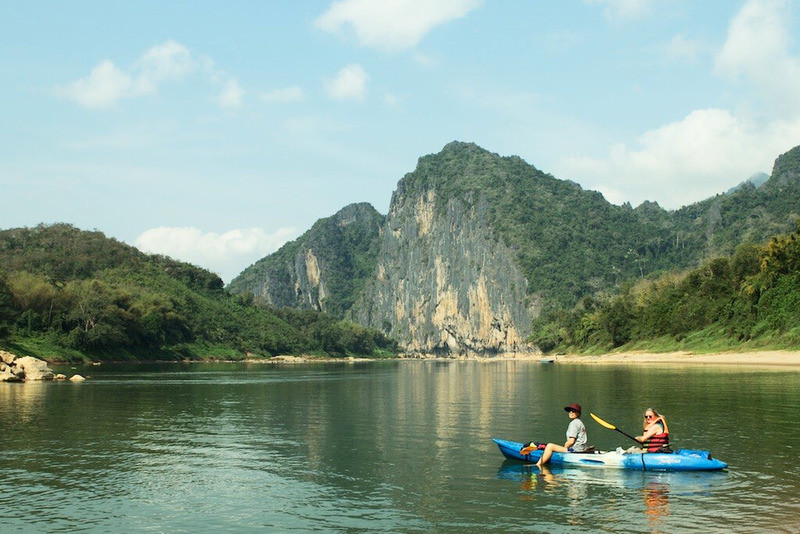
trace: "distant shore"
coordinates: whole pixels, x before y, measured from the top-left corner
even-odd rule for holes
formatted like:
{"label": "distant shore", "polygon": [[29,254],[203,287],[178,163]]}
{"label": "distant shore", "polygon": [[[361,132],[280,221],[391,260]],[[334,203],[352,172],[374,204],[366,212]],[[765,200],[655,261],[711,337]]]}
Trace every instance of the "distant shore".
{"label": "distant shore", "polygon": [[588,364],[592,365],[619,364],[650,365],[651,364],[766,367],[793,368],[800,368],[800,351],[778,350],[751,352],[733,352],[698,354],[685,351],[679,351],[664,353],[652,353],[636,351],[595,355],[564,354],[554,355],[544,355],[536,353],[503,354],[491,357],[475,356],[445,357],[430,355],[401,356],[396,358],[323,358],[311,356],[279,356],[265,359],[245,360],[249,363],[312,363],[386,361],[396,360],[407,361],[523,361],[548,362],[568,364]]}
{"label": "distant shore", "polygon": [[[525,361],[596,365],[617,364],[649,365],[651,364],[682,365],[734,366],[785,368],[800,368],[800,351],[780,350],[766,350],[750,352],[730,352],[699,354],[686,351],[677,351],[665,353],[654,353],[635,351],[594,355],[567,354],[549,355],[530,353],[504,354],[492,357],[473,356],[445,357],[430,355],[417,355],[410,357],[388,358],[388,360],[425,361],[460,361],[469,360],[486,362],[497,361]],[[371,358],[325,359],[301,357],[275,357],[261,362],[307,363],[317,361],[377,361]]]}
{"label": "distant shore", "polygon": [[800,367],[800,351],[777,350],[740,353],[727,352],[723,353],[696,354],[682,351],[663,353],[629,352],[598,355],[565,355],[539,356],[540,359],[549,359],[559,363],[606,364],[678,364],[711,365],[756,366],[785,367]]}
{"label": "distant shore", "polygon": [[[662,353],[635,351],[595,355],[569,354],[548,355],[539,353],[510,353],[493,356],[466,356],[444,357],[437,355],[418,354],[389,357],[324,357],[313,355],[285,355],[262,358],[247,358],[239,360],[213,359],[183,360],[184,363],[238,362],[252,364],[293,364],[316,363],[357,363],[383,361],[478,361],[482,362],[503,361],[521,361],[595,365],[614,364],[649,365],[655,364],[676,365],[735,366],[785,368],[783,369],[800,368],[800,350],[766,350],[749,352],[694,353],[687,351],[678,351]],[[41,358],[50,364],[57,365],[66,365],[70,363],[56,358]],[[139,360],[138,363],[176,363],[180,360]],[[102,365],[99,361],[87,362],[83,364]],[[111,360],[104,363],[119,363]],[[126,360],[129,364],[137,362]]]}

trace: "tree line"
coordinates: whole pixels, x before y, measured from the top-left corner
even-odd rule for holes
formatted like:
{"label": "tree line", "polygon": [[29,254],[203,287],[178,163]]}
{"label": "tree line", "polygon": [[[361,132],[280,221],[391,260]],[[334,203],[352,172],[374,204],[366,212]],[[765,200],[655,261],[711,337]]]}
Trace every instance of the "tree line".
{"label": "tree line", "polygon": [[698,268],[682,272],[674,272],[624,285],[619,293],[612,296],[584,298],[571,310],[554,310],[535,320],[531,340],[545,352],[562,351],[606,351],[621,347],[672,350],[682,348],[717,349],[748,344],[753,346],[796,347],[800,340],[800,220],[792,233],[772,237],[764,246],[749,244],[740,245],[732,255],[711,259]]}
{"label": "tree line", "polygon": [[207,270],[162,256],[148,255],[97,232],[85,232],[68,225],[61,224],[0,231],[0,344],[50,358],[165,359],[215,357],[234,358],[288,354],[311,354],[334,356],[395,354],[397,344],[380,332],[313,311],[271,310],[259,305],[251,294],[233,296],[224,290],[222,279]]}

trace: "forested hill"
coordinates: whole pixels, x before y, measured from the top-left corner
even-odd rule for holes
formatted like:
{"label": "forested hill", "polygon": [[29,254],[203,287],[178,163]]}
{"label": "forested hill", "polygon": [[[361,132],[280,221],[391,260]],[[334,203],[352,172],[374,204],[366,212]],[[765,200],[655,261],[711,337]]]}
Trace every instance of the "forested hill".
{"label": "forested hill", "polygon": [[697,266],[705,259],[732,253],[743,242],[763,243],[773,235],[790,232],[800,212],[800,146],[777,158],[770,179],[759,188],[748,183],[729,194],[722,194],[675,211],[666,211],[655,202],[646,202],[634,209],[629,205],[617,206],[607,202],[600,193],[583,189],[575,183],[558,179],[537,169],[517,157],[501,157],[468,143],[450,143],[441,153],[422,158],[416,170],[400,181],[397,194],[411,188],[418,190],[436,189],[437,209],[442,210],[453,197],[474,203],[486,199],[488,226],[516,252],[518,263],[529,282],[528,293],[544,300],[546,308],[571,306],[584,296],[615,290],[621,282],[637,279],[655,273]]}
{"label": "forested hill", "polygon": [[535,320],[532,341],[544,351],[581,352],[603,352],[617,348],[663,352],[680,350],[703,351],[722,351],[734,349],[796,349],[800,340],[800,224],[794,232],[772,237],[765,245],[742,244],[733,255],[717,257],[692,270],[671,273],[625,285],[619,293],[607,299],[585,299],[573,309],[553,311]]}
{"label": "forested hill", "polygon": [[69,225],[59,224],[0,231],[0,347],[50,359],[91,358],[121,359],[232,358],[286,354],[314,353],[322,355],[367,355],[396,351],[396,345],[380,333],[316,312],[272,311],[254,306],[247,297],[236,297],[223,290],[223,282],[218,276],[204,269],[158,255],[148,255],[97,232],[82,231]]}
{"label": "forested hill", "polygon": [[[261,263],[291,265],[297,275],[282,282],[276,277],[270,277],[270,293],[287,295],[295,306],[344,311],[361,323],[397,335],[403,345],[415,350],[448,353],[524,350],[518,341],[530,333],[530,320],[544,311],[571,308],[586,297],[613,294],[628,282],[701,265],[707,259],[733,252],[741,242],[763,242],[772,235],[790,232],[800,211],[800,147],[778,157],[770,179],[760,187],[748,184],[676,211],[668,211],[651,201],[636,207],[611,205],[601,194],[545,173],[516,156],[506,157],[486,151],[473,143],[454,142],[445,146],[441,152],[421,157],[416,168],[399,181],[382,228],[360,233],[359,247],[341,246],[340,262],[321,262],[305,239],[286,249],[295,260],[274,256]],[[310,300],[304,285],[296,281],[309,274],[320,280],[341,280],[353,275],[338,268],[356,248],[353,256],[362,267],[376,267],[344,292],[316,292]],[[241,275],[251,283],[231,285],[234,291],[259,293],[259,280],[252,268]],[[742,177],[732,176],[732,184]]]}
{"label": "forested hill", "polygon": [[296,240],[286,244],[274,253],[260,260],[246,269],[229,284],[229,290],[234,293],[252,293],[258,299],[275,308],[289,307],[313,309],[342,317],[351,309],[366,280],[373,274],[379,251],[379,231],[386,219],[367,203],[359,203],[347,206],[332,216],[319,220],[306,232]]}
{"label": "forested hill", "polygon": [[[400,180],[393,199],[407,198],[409,192],[435,191],[435,207],[440,216],[454,198],[470,207],[482,202],[487,206],[483,215],[492,232],[514,251],[515,260],[529,283],[527,291],[531,301],[542,303],[542,308],[568,308],[585,296],[614,290],[622,282],[665,271],[696,266],[706,258],[732,253],[741,242],[763,242],[773,235],[790,231],[800,212],[800,146],[777,158],[771,178],[759,188],[748,182],[733,190],[671,212],[650,201],[637,207],[612,205],[600,194],[543,172],[516,156],[502,157],[470,143],[452,142],[439,153],[421,157],[417,169]],[[341,316],[351,306],[376,262],[379,227],[385,220],[369,205],[357,204],[318,222],[302,237],[244,271],[229,287],[234,292],[250,292],[283,306],[322,309]],[[329,280],[327,290],[324,283],[307,284],[309,271],[312,279]]]}
{"label": "forested hill", "polygon": [[574,182],[558,179],[537,169],[517,156],[502,157],[470,143],[453,142],[447,145],[440,153],[421,158],[415,171],[401,179],[395,198],[405,198],[431,190],[435,191],[435,209],[441,215],[454,198],[469,206],[485,205],[486,226],[513,251],[515,261],[528,281],[527,292],[532,302],[544,308],[570,306],[587,294],[610,290],[621,281],[657,270],[687,266],[693,259],[685,255],[686,244],[695,236],[680,236],[669,213],[654,203],[647,203],[636,209],[611,204],[598,192],[586,190]]}

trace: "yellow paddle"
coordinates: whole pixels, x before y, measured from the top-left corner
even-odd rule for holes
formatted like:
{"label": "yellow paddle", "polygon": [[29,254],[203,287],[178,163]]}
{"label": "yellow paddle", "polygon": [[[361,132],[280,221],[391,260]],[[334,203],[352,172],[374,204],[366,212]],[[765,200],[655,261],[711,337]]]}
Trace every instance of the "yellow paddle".
{"label": "yellow paddle", "polygon": [[602,426],[609,429],[619,432],[629,438],[633,440],[638,444],[641,445],[641,442],[634,437],[626,433],[618,428],[612,424],[600,418],[591,412],[590,414],[591,417]]}

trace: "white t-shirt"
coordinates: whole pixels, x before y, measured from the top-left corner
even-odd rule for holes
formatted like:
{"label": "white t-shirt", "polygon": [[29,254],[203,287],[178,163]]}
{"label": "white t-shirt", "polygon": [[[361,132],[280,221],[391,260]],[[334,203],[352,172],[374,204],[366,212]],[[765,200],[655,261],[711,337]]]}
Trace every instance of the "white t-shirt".
{"label": "white t-shirt", "polygon": [[571,448],[576,452],[581,452],[586,449],[587,439],[587,434],[585,426],[578,417],[570,422],[566,433],[567,441],[571,438],[575,438],[575,442]]}

